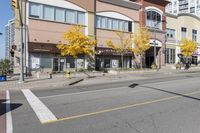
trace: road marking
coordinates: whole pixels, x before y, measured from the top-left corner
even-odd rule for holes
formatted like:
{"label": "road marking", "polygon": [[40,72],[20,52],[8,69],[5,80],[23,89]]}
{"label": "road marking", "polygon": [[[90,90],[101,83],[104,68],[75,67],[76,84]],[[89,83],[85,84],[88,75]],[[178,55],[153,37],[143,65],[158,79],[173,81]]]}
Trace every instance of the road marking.
{"label": "road marking", "polygon": [[11,104],[10,99],[10,94],[8,90],[6,92],[6,101],[7,99],[6,104],[6,113],[7,111],[6,116],[6,133],[13,133],[13,127],[12,118],[11,109],[10,102]]}
{"label": "road marking", "polygon": [[[98,90],[88,91],[73,93],[69,93],[56,95],[46,96],[39,97],[40,99],[53,98],[65,96],[70,96],[84,94],[92,93],[99,92],[110,91],[114,90],[127,89],[132,89],[129,87],[117,87],[119,88],[114,88],[104,89]],[[148,89],[149,88],[143,88],[143,89],[131,91],[134,92],[141,92]]]}
{"label": "road marking", "polygon": [[57,119],[53,113],[42,103],[43,102],[38,99],[40,98],[37,98],[29,89],[25,89],[21,91],[23,92],[23,93],[30,105],[40,121],[42,123],[49,121],[50,121],[54,120],[53,121],[57,120]]}
{"label": "road marking", "polygon": [[[119,107],[107,109],[94,112],[88,113],[77,115],[72,116],[68,117],[60,118],[56,120],[47,121],[42,123],[43,124],[47,124],[54,123],[62,121],[71,120],[80,118],[90,116],[97,115],[105,113],[107,113],[120,110],[126,109],[139,106],[151,104],[155,103],[160,102],[166,101],[179,98],[184,96],[171,96],[173,97],[168,97],[160,99],[148,101],[140,103],[132,104]],[[187,96],[191,95],[198,94],[200,93],[200,91],[196,91],[194,92],[183,94],[181,94]]]}

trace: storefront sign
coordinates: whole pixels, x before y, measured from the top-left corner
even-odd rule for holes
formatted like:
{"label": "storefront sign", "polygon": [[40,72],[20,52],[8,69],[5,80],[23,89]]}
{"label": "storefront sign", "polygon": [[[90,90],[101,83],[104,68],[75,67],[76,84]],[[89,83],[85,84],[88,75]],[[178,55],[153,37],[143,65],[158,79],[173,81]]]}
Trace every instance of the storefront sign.
{"label": "storefront sign", "polygon": [[118,68],[119,64],[119,61],[117,60],[112,60],[112,68]]}

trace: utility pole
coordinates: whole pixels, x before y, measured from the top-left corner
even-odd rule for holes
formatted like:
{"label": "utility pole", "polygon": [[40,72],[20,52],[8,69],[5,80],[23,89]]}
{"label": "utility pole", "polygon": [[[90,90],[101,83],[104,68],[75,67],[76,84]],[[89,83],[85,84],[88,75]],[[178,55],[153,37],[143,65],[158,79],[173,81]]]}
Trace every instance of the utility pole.
{"label": "utility pole", "polygon": [[24,49],[23,34],[23,27],[22,12],[22,5],[23,7],[22,2],[22,0],[12,0],[12,6],[13,8],[18,10],[19,15],[20,19],[20,27],[21,37],[21,41],[20,56],[20,74],[19,83],[23,83],[24,81],[24,64],[23,57]]}
{"label": "utility pole", "polygon": [[[22,83],[24,82],[24,64],[23,57],[24,49],[23,34],[23,28],[22,13],[22,8],[23,4],[22,6],[22,0],[20,0],[19,13],[20,19],[20,23],[21,37],[21,43],[20,58],[20,77],[19,82]],[[19,0],[18,3],[19,5]]]}

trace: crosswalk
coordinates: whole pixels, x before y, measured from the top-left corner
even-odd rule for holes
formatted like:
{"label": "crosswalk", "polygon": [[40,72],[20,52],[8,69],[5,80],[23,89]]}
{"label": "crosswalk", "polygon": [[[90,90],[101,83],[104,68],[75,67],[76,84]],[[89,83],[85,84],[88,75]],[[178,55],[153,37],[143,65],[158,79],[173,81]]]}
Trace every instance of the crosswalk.
{"label": "crosswalk", "polygon": [[52,121],[57,120],[56,116],[50,111],[46,105],[44,105],[44,103],[38,98],[28,89],[26,89],[22,90],[22,91],[27,100],[29,104],[32,108],[37,116],[41,123],[44,123],[48,121]]}

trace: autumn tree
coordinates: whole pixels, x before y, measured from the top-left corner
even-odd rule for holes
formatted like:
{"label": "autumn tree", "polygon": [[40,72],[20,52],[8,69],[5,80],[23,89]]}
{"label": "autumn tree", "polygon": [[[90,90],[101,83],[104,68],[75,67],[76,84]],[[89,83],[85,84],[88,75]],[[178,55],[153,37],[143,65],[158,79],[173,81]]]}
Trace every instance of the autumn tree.
{"label": "autumn tree", "polygon": [[127,37],[125,33],[120,31],[117,31],[115,32],[117,36],[119,39],[119,43],[116,44],[111,40],[106,41],[107,46],[111,48],[118,53],[120,53],[121,57],[121,65],[123,69],[124,67],[123,62],[124,58],[124,54],[128,52],[126,51],[128,51],[131,44],[131,37],[129,36]]}
{"label": "autumn tree", "polygon": [[82,54],[84,55],[88,55],[89,56],[94,54],[94,47],[96,44],[96,40],[94,40],[90,39],[90,37],[85,35],[82,31],[82,27],[80,26],[74,26],[65,33],[64,34],[64,38],[65,42],[57,45],[57,48],[61,51],[61,55],[64,56],[69,55],[74,57],[75,58],[79,57],[77,56]]}
{"label": "autumn tree", "polygon": [[140,56],[140,68],[142,68],[143,64],[142,60],[144,57],[145,53],[150,47],[150,33],[146,27],[140,26],[138,30],[134,35],[133,33],[133,37],[132,40],[133,38],[134,47],[130,48],[133,53]]}
{"label": "autumn tree", "polygon": [[196,49],[197,51],[197,45],[195,41],[188,39],[183,39],[180,43],[180,49],[183,56],[187,57],[192,56],[192,55],[195,51]]}

